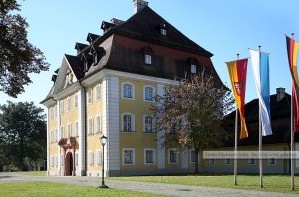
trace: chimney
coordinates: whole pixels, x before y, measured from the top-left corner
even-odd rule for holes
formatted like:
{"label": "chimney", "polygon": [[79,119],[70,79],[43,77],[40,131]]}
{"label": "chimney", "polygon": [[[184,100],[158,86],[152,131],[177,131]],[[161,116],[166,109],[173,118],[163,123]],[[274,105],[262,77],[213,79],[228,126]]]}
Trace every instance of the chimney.
{"label": "chimney", "polygon": [[277,96],[277,102],[281,101],[285,96],[285,88],[279,87],[281,88],[276,88]]}
{"label": "chimney", "polygon": [[147,1],[139,0],[133,0],[134,6],[134,14],[135,14],[142,10],[143,8],[148,6],[148,2]]}

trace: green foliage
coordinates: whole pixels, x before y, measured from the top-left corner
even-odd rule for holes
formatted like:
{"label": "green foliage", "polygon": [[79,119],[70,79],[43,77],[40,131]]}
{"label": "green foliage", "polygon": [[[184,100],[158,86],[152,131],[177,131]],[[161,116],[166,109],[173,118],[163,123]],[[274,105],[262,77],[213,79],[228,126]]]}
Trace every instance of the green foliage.
{"label": "green foliage", "polygon": [[16,103],[8,102],[9,104],[0,106],[0,112],[1,116],[0,123],[0,138],[2,142],[1,153],[8,161],[21,169],[24,169],[24,159],[26,158],[32,161],[37,161],[41,159],[45,158],[46,152],[46,130],[45,115],[42,108],[35,107],[33,102],[29,103],[28,102],[22,103],[23,102]]}
{"label": "green foliage", "polygon": [[[174,85],[166,86],[164,95],[156,96],[157,105],[153,106],[154,118],[158,129],[166,132],[166,138],[165,145],[168,147],[176,147],[179,149],[186,147],[193,147],[197,156],[199,151],[202,150],[213,147],[219,147],[221,144],[221,139],[223,130],[221,125],[224,114],[232,107],[233,99],[229,91],[223,87],[219,87],[219,85],[214,84],[213,77],[205,75],[204,71],[199,75],[194,76],[190,79],[185,79]],[[195,171],[198,172],[197,162]]]}
{"label": "green foliage", "polygon": [[34,73],[39,73],[48,70],[49,64],[45,62],[45,58],[42,52],[37,48],[30,43],[27,39],[27,31],[28,25],[25,19],[21,15],[17,14],[20,9],[20,5],[14,0],[0,0],[0,69],[0,91],[1,91],[13,97],[18,97],[16,96],[24,91],[24,85],[27,85],[32,82],[27,74]]}

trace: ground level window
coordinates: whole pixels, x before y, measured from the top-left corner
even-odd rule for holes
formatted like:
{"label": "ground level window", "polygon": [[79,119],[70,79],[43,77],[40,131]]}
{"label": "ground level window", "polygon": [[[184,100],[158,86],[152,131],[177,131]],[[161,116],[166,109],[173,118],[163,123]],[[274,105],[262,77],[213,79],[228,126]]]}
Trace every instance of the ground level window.
{"label": "ground level window", "polygon": [[215,165],[215,159],[210,159],[208,160],[209,164],[210,165]]}
{"label": "ground level window", "polygon": [[174,164],[178,162],[178,160],[177,156],[178,158],[176,150],[172,149],[170,150],[169,151],[169,162],[170,164]]}
{"label": "ground level window", "polygon": [[126,165],[134,165],[135,163],[135,149],[123,149],[123,164]]}
{"label": "ground level window", "polygon": [[155,150],[153,149],[145,149],[144,152],[144,163],[147,164],[154,164],[155,162]]}
{"label": "ground level window", "polygon": [[251,165],[255,165],[255,159],[254,158],[250,158],[248,161],[248,164]]}

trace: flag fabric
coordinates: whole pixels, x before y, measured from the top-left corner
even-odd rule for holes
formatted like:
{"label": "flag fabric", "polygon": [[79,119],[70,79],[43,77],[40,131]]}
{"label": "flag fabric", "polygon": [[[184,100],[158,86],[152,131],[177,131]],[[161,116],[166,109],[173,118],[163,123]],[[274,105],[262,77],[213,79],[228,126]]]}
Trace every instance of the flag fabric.
{"label": "flag fabric", "polygon": [[245,107],[244,103],[245,97],[246,81],[247,69],[247,65],[248,59],[242,59],[238,60],[225,63],[227,64],[230,79],[232,88],[235,98],[237,106],[239,111],[240,117],[241,130],[240,131],[240,139],[243,139],[248,137],[248,132],[245,119]]}
{"label": "flag fabric", "polygon": [[251,58],[252,62],[253,73],[255,81],[258,96],[259,102],[259,106],[260,116],[262,127],[262,135],[264,136],[271,135],[272,133],[271,123],[270,118],[271,117],[270,110],[270,95],[269,74],[269,54],[267,53],[262,52],[250,49]]}
{"label": "flag fabric", "polygon": [[290,70],[292,77],[293,80],[292,85],[292,93],[294,118],[293,116],[294,123],[294,132],[299,132],[299,107],[298,94],[299,82],[297,68],[297,58],[299,46],[299,43],[292,38],[286,36],[286,40],[288,57],[289,64]]}
{"label": "flag fabric", "polygon": [[299,111],[298,94],[298,90],[296,86],[294,80],[292,83],[292,91],[293,107],[293,121],[294,119],[293,124],[294,133],[295,132],[299,132]]}

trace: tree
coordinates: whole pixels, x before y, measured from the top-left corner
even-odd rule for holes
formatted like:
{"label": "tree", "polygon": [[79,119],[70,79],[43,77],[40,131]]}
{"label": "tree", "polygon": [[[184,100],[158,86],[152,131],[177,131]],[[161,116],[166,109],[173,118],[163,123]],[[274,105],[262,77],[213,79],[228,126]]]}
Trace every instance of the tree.
{"label": "tree", "polygon": [[16,96],[24,91],[24,85],[27,85],[32,82],[28,75],[31,73],[39,73],[48,70],[49,64],[45,60],[45,58],[41,50],[32,45],[27,39],[27,32],[28,24],[24,18],[17,13],[20,9],[20,5],[14,0],[0,0],[0,69],[0,91],[1,91],[13,97],[18,97]]}
{"label": "tree", "polygon": [[25,169],[24,160],[26,158],[33,162],[38,161],[45,158],[47,141],[46,132],[45,114],[43,113],[43,109],[38,107],[34,106],[33,102],[29,103],[28,102],[22,103],[23,102],[16,103],[8,102],[8,104],[0,106],[0,117],[2,117],[0,120],[0,143],[2,140],[2,154],[14,165],[23,171]]}
{"label": "tree", "polygon": [[164,95],[157,95],[156,98],[157,105],[152,107],[155,122],[158,132],[165,131],[165,145],[168,147],[175,147],[179,150],[188,147],[193,147],[195,151],[195,173],[198,173],[198,157],[199,151],[209,148],[221,146],[221,135],[223,130],[221,127],[223,115],[232,107],[233,101],[231,94],[227,89],[214,82],[212,77],[206,76],[203,71],[202,74],[195,76],[190,79],[181,80],[177,85],[170,85],[166,87]]}

